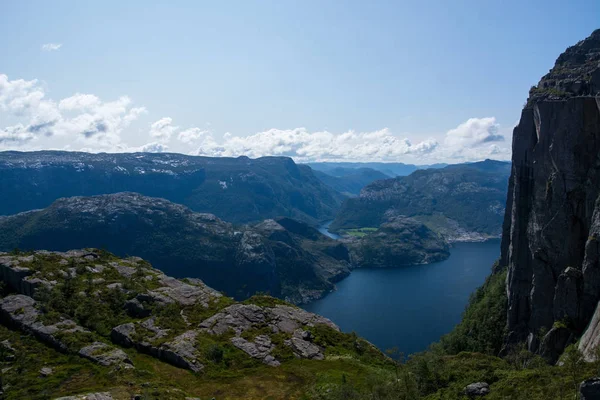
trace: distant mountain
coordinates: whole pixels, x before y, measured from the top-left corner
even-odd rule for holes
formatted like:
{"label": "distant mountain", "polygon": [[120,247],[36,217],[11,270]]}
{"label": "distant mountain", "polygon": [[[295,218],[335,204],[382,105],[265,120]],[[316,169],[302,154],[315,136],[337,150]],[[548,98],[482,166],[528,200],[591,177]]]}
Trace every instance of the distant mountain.
{"label": "distant mountain", "polygon": [[418,165],[399,163],[369,162],[362,163],[360,162],[318,162],[316,163],[308,163],[308,165],[315,170],[323,172],[327,174],[337,176],[335,171],[364,169],[366,168],[378,171],[390,177],[402,176],[406,176],[419,169],[442,168],[449,164]]}
{"label": "distant mountain", "polygon": [[343,194],[354,196],[359,194],[361,189],[367,185],[377,180],[390,178],[390,176],[386,175],[379,171],[369,168],[359,168],[355,169],[338,167],[331,170],[327,173],[315,170],[314,173],[322,182]]}
{"label": "distant mountain", "polygon": [[243,223],[281,216],[287,216],[314,224],[333,218],[344,197],[317,179],[309,167],[295,164],[290,158],[280,157],[246,158],[215,158],[168,154],[132,153],[119,154],[43,151],[39,152],[0,152],[0,216],[49,206],[55,200],[62,197],[99,195],[127,191],[137,192],[148,196],[159,197],[188,206],[195,211],[212,213],[230,222]]}
{"label": "distant mountain", "polygon": [[31,250],[41,249],[63,251],[73,248],[97,247],[106,249],[116,254],[141,256],[166,273],[178,277],[191,277],[200,278],[213,287],[237,298],[245,298],[257,292],[267,292],[295,303],[302,303],[320,297],[334,288],[333,283],[349,274],[349,255],[344,245],[327,237],[304,223],[287,218],[264,221],[256,225],[235,226],[209,214],[195,213],[188,208],[163,199],[146,197],[135,193],[120,193],[88,197],[74,197],[57,200],[48,208],[0,218],[0,251],[17,248]]}
{"label": "distant mountain", "polygon": [[386,212],[391,211],[398,215],[405,215],[421,221],[430,228],[442,234],[449,240],[475,240],[490,237],[499,237],[503,220],[511,163],[488,160],[481,162],[451,165],[441,169],[417,170],[409,176],[377,181],[369,185],[362,190],[359,197],[347,199],[329,229],[334,230],[368,227],[377,227],[385,221]]}
{"label": "distant mountain", "polygon": [[449,257],[449,246],[442,236],[431,230],[424,224],[414,219],[398,215],[393,212],[386,212],[385,220],[377,230],[365,232],[364,235],[346,244],[350,250],[353,265],[370,268],[381,268],[425,264],[443,260]]}

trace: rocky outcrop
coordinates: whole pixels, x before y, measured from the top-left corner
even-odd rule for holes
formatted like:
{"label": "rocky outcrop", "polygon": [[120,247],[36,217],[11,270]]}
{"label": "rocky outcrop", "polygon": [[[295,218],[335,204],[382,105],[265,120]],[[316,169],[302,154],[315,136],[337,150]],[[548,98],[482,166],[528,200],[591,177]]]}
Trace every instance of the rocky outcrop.
{"label": "rocky outcrop", "polygon": [[471,397],[479,397],[487,395],[490,391],[489,386],[489,384],[485,382],[479,382],[475,383],[472,383],[465,387],[464,392],[466,396]]}
{"label": "rocky outcrop", "polygon": [[[157,277],[157,284],[163,285],[154,290],[150,290],[139,294],[134,298],[125,302],[125,307],[130,315],[141,318],[149,316],[153,308],[157,306],[162,306],[175,303],[181,306],[187,306],[199,304],[205,308],[209,307],[209,304],[222,296],[222,294],[207,286],[200,279],[189,279],[185,282],[162,274]],[[155,278],[151,274],[150,279]]]}
{"label": "rocky outcrop", "polygon": [[[346,368],[381,366],[382,371],[390,365],[390,360],[372,345],[355,335],[344,334],[329,320],[267,295],[254,296],[241,304],[211,289],[198,279],[185,279],[181,281],[168,277],[143,260],[134,257],[121,259],[105,251],[86,249],[63,253],[43,251],[31,252],[0,253],[4,266],[27,269],[27,274],[13,281],[14,288],[22,288],[22,280],[30,278],[57,282],[50,287],[41,286],[35,290],[35,299],[23,294],[8,295],[0,300],[0,319],[2,339],[0,343],[0,361],[3,376],[0,391],[9,397],[28,398],[42,390],[48,394],[65,392],[64,379],[71,377],[78,382],[76,389],[81,392],[93,390],[101,385],[116,397],[143,398],[142,392],[163,398],[183,398],[195,383],[221,381],[225,370],[227,376],[255,376],[247,373],[262,364],[279,369],[272,371],[278,378],[292,376],[285,364],[320,371],[340,371]],[[107,399],[107,393],[91,393],[71,398]],[[142,363],[138,372],[132,369],[128,356]],[[319,367],[314,365],[328,356],[336,359]],[[69,355],[58,357],[51,347],[65,352]],[[171,382],[162,375],[165,371],[178,382]],[[177,374],[172,366],[188,370]],[[28,333],[12,332],[8,327]],[[193,377],[187,372],[205,375]],[[35,380],[35,389],[28,385]],[[109,335],[111,343],[104,341]]]}
{"label": "rocky outcrop", "polygon": [[284,343],[291,348],[296,356],[301,358],[323,360],[324,356],[320,347],[312,343],[312,335],[310,331],[306,331],[302,329],[296,329],[293,334],[291,338]]}
{"label": "rocky outcrop", "polygon": [[113,347],[101,342],[95,342],[80,349],[78,353],[79,355],[92,361],[100,365],[105,366],[118,365],[123,363],[132,364],[127,355],[124,351]]}
{"label": "rocky outcrop", "polygon": [[508,266],[507,288],[508,300],[508,345],[528,341],[530,351],[539,351],[538,340],[530,340],[543,331],[552,336],[541,340],[553,348],[552,352],[560,352],[569,341],[567,332],[559,332],[551,329],[556,322],[561,322],[575,338],[581,335],[591,319],[600,297],[600,266],[598,237],[600,239],[600,180],[600,87],[596,79],[600,73],[600,29],[587,39],[570,48],[559,57],[554,67],[531,92],[529,100],[513,133],[513,158],[503,235],[501,265]]}
{"label": "rocky outcrop", "polygon": [[[73,352],[98,364],[105,366],[120,366],[129,367],[131,362],[126,354],[121,350],[100,342],[96,342],[92,333],[71,320],[62,318],[57,322],[49,324],[44,322],[42,313],[36,306],[36,301],[30,297],[23,295],[10,295],[0,300],[0,318],[4,324],[15,327],[32,334],[42,341],[62,352]],[[78,344],[86,342],[90,343],[78,349]],[[77,341],[73,343],[72,336],[77,336]]]}
{"label": "rocky outcrop", "polygon": [[205,330],[210,334],[221,335],[231,330],[238,336],[242,333],[251,329],[267,326],[274,333],[284,332],[287,333],[292,333],[297,329],[306,326],[311,327],[318,324],[325,325],[339,332],[338,327],[328,319],[319,315],[311,313],[299,308],[282,305],[277,305],[274,307],[262,307],[250,304],[237,304],[228,307],[202,322],[199,327]]}
{"label": "rocky outcrop", "polygon": [[277,367],[280,363],[270,354],[275,347],[268,334],[257,335],[251,342],[242,335],[258,329],[265,329],[272,334],[284,334],[287,338],[284,342],[298,358],[324,360],[323,349],[312,342],[312,335],[307,329],[316,325],[325,325],[337,331],[340,329],[329,320],[325,318],[294,307],[279,305],[272,307],[262,307],[254,305],[245,305],[239,304],[228,307],[221,312],[204,321],[200,325],[200,330],[213,335],[222,335],[233,331],[234,337],[230,339],[232,344],[252,357],[260,359],[266,364]]}
{"label": "rocky outcrop", "polygon": [[234,346],[248,354],[251,357],[261,360],[266,364],[272,366],[279,366],[280,362],[274,358],[271,354],[275,347],[268,335],[258,335],[251,341],[250,341],[238,336],[232,338],[231,342]]}
{"label": "rocky outcrop", "polygon": [[198,358],[197,352],[195,348],[195,343],[197,332],[194,330],[187,331],[171,340],[163,343],[157,343],[169,334],[168,329],[164,329],[159,327],[154,324],[154,317],[139,323],[129,323],[117,326],[111,331],[111,341],[125,347],[135,347],[136,350],[150,355],[178,367],[190,370],[194,372],[200,372],[204,367]]}

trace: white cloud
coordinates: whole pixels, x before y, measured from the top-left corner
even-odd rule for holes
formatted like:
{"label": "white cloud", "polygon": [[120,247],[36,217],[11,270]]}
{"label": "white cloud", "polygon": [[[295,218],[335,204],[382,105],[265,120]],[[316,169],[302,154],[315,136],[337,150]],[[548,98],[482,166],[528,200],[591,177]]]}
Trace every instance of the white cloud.
{"label": "white cloud", "polygon": [[83,94],[77,93],[70,97],[64,99],[60,101],[59,106],[60,111],[68,111],[87,110],[92,109],[96,107],[100,104],[100,100],[97,96],[89,94]]}
{"label": "white cloud", "polygon": [[156,142],[152,142],[147,144],[146,144],[135,150],[136,151],[143,152],[156,153],[160,153],[168,151],[169,147],[161,143]]}
{"label": "white cloud", "polygon": [[3,139],[0,143],[1,148],[35,140],[41,137],[67,137],[72,141],[88,142],[87,145],[93,145],[102,149],[107,149],[121,145],[121,132],[146,111],[144,107],[132,107],[130,98],[124,96],[114,101],[104,102],[95,95],[78,93],[57,102],[45,97],[45,92],[37,80],[9,80],[6,75],[0,74],[0,111],[15,118],[19,118],[24,121],[12,127],[0,127]]}
{"label": "white cloud", "polygon": [[20,116],[26,115],[32,111],[38,108],[44,97],[44,91],[39,87],[37,79],[26,81],[21,79],[10,81],[6,75],[0,73],[0,110],[5,111],[13,115]]}
{"label": "white cloud", "polygon": [[47,44],[43,44],[41,47],[42,50],[48,52],[55,51],[59,50],[62,46],[62,44],[60,43],[45,43]]}
{"label": "white cloud", "polygon": [[211,133],[207,130],[203,130],[199,128],[190,128],[180,132],[178,136],[178,140],[186,144],[190,144],[198,140],[202,137]]}
{"label": "white cloud", "polygon": [[444,145],[439,148],[438,158],[451,162],[457,162],[481,160],[487,158],[509,160],[511,155],[510,143],[505,140],[505,136],[500,133],[500,126],[494,117],[488,117],[484,118],[470,118],[465,122],[447,132],[444,141]]}
{"label": "white cloud", "polygon": [[155,138],[164,143],[169,141],[174,133],[180,128],[172,125],[172,119],[168,117],[164,117],[151,124],[150,135],[151,137]]}
{"label": "white cloud", "polygon": [[488,117],[486,118],[471,118],[457,127],[447,132],[445,143],[451,146],[466,146],[470,147],[477,146],[487,143],[504,141],[504,136],[499,134],[499,125],[494,117]]}
{"label": "white cloud", "polygon": [[247,136],[225,136],[219,144],[211,134],[204,134],[195,154],[211,156],[236,156],[245,155],[249,157],[258,157],[270,155],[292,157],[299,161],[356,160],[360,161],[373,160],[386,161],[399,160],[402,156],[428,154],[435,150],[439,143],[434,139],[428,139],[414,145],[407,138],[399,138],[386,129],[370,132],[358,132],[350,131],[339,134],[326,131],[310,132],[304,128],[286,130],[273,129]]}
{"label": "white cloud", "polygon": [[27,130],[26,127],[20,124],[14,126],[1,129],[0,132],[0,145],[4,144],[9,145],[20,146],[28,142],[33,139],[34,135]]}
{"label": "white cloud", "polygon": [[[144,107],[134,107],[130,98],[123,96],[111,101],[104,101],[94,94],[76,93],[63,99],[50,99],[39,80],[9,80],[6,75],[0,74],[0,121],[11,121],[0,126],[0,150],[9,149],[33,150],[42,149],[58,149],[118,152],[129,151],[163,152],[172,151],[211,156],[289,156],[300,162],[315,161],[382,161],[419,163],[476,161],[485,158],[510,159],[510,142],[508,133],[503,134],[495,118],[472,118],[445,133],[440,133],[425,139],[412,140],[416,135],[398,135],[386,128],[367,132],[350,131],[337,133],[324,130],[310,131],[306,128],[284,129],[272,129],[248,135],[217,134],[208,128],[189,127],[179,128],[169,116],[157,120],[138,135],[133,135],[131,124],[147,112]],[[142,138],[148,135],[152,138],[145,145]]]}

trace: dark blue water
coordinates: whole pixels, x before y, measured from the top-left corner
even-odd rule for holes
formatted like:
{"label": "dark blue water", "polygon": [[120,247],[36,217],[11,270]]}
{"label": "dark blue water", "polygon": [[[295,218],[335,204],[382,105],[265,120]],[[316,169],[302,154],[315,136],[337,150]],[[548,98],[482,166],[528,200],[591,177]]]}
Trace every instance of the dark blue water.
{"label": "dark blue water", "polygon": [[493,263],[500,255],[500,240],[493,240],[481,243],[456,243],[451,250],[451,256],[447,260],[427,265],[382,269],[355,269],[350,276],[336,285],[338,290],[315,302],[304,306],[306,310],[326,316],[347,332],[354,331],[383,350],[396,347],[406,355],[424,350],[433,342],[437,341],[457,324],[472,292],[481,285],[489,274]]}

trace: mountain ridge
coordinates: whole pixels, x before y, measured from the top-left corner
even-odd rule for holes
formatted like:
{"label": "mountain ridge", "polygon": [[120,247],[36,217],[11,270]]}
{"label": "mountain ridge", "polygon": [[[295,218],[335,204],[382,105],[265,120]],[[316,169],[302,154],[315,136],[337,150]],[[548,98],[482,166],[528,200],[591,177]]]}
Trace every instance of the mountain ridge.
{"label": "mountain ridge", "polygon": [[231,222],[244,223],[282,216],[288,216],[314,224],[331,219],[340,206],[343,196],[317,179],[309,167],[295,164],[292,159],[284,157],[267,157],[252,159],[246,157],[230,158],[216,158],[184,155],[173,153],[93,153],[49,151],[31,152],[10,152],[0,152],[0,216],[45,207],[60,197],[85,196],[131,191],[155,197],[162,197],[174,202],[186,205],[198,212],[209,212]]}
{"label": "mountain ridge", "polygon": [[[0,218],[0,248],[9,251],[15,248],[65,251],[74,247],[103,247],[123,256],[131,254],[142,256],[167,273],[178,277],[189,276],[200,277],[210,285],[239,298],[245,298],[257,292],[267,292],[295,303],[301,303],[320,297],[334,289],[333,283],[349,273],[349,256],[342,249],[335,251],[341,244],[315,231],[318,237],[305,237],[302,232],[290,232],[274,220],[266,220],[257,225],[234,225],[207,213],[197,213],[184,206],[164,199],[147,197],[136,193],[127,192],[87,197],[60,198],[47,208]],[[311,227],[301,222],[296,223],[312,233]]]}
{"label": "mountain ridge", "polygon": [[376,227],[383,223],[386,212],[392,210],[396,213],[417,219],[426,224],[430,228],[441,233],[449,240],[460,240],[483,237],[500,237],[510,163],[499,161],[487,160],[482,162],[451,165],[440,169],[417,170],[407,177],[398,177],[374,182],[362,189],[359,197],[346,200],[331,227],[332,231],[366,227]]}

